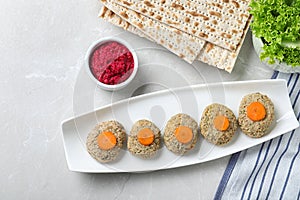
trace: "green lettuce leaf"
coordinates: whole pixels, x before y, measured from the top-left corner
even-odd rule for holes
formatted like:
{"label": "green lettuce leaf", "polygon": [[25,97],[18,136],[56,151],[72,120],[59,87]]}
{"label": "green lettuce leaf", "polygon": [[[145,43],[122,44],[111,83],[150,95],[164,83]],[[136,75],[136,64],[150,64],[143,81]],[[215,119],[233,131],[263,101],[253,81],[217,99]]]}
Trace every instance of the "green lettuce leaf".
{"label": "green lettuce leaf", "polygon": [[300,66],[300,48],[299,44],[300,38],[300,0],[253,0],[250,4],[250,12],[253,16],[253,21],[251,24],[251,28],[255,36],[263,39],[264,43],[263,51],[264,51],[261,55],[261,59],[263,60],[268,58],[271,65],[276,60],[287,63],[288,65],[295,66]]}

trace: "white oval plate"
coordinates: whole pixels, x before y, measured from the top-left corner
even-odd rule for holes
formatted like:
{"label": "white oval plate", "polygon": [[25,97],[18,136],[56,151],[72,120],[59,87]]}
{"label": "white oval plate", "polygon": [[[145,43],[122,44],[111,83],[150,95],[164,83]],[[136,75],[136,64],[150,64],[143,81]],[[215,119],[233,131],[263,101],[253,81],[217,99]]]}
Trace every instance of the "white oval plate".
{"label": "white oval plate", "polygon": [[[66,120],[62,123],[63,139],[66,158],[70,171],[96,173],[137,172],[142,172],[173,168],[191,165],[201,163],[223,157],[254,146],[283,134],[297,128],[299,124],[293,111],[289,97],[285,80],[261,80],[255,81],[226,82],[210,84],[194,85],[189,87],[166,90],[130,98],[113,104],[102,107],[94,111]],[[85,146],[86,138],[90,130],[99,122],[113,119],[118,121],[123,124],[127,132],[129,132],[134,122],[140,119],[148,119],[154,122],[162,131],[168,119],[172,116],[178,113],[185,113],[191,115],[198,123],[205,107],[212,103],[220,103],[225,105],[232,109],[237,117],[239,104],[243,96],[254,92],[259,92],[268,95],[272,100],[275,106],[276,123],[268,135],[257,139],[250,138],[243,134],[239,129],[230,143],[221,147],[215,146],[209,143],[200,137],[195,148],[190,152],[183,156],[178,156],[168,151],[163,144],[156,157],[149,160],[144,160],[131,155],[126,148],[126,144],[117,160],[111,163],[106,164],[102,164],[93,159],[88,153]]]}

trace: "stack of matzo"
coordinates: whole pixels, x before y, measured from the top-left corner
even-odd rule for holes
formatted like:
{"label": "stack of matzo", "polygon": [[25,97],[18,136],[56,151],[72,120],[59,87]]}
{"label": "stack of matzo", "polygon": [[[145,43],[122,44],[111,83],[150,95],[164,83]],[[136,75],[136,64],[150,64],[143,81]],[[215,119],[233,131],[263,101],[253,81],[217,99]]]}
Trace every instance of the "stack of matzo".
{"label": "stack of matzo", "polygon": [[234,66],[237,57],[244,40],[251,18],[248,7],[250,0],[149,0],[101,0],[104,5],[100,12],[100,17],[135,34],[153,41],[163,46],[189,63],[198,60],[227,71],[231,72]]}

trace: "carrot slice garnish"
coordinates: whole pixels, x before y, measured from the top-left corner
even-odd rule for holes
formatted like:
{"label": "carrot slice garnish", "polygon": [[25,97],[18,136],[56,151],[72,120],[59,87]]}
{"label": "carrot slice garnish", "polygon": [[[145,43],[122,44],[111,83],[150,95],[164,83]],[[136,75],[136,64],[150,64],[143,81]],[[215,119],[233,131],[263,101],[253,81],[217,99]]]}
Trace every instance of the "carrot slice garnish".
{"label": "carrot slice garnish", "polygon": [[219,115],[215,117],[213,123],[215,128],[220,131],[226,131],[229,127],[229,122],[228,118],[222,115]]}
{"label": "carrot slice garnish", "polygon": [[111,149],[116,146],[117,140],[115,135],[111,132],[103,132],[99,134],[97,138],[97,142],[100,149],[107,150]]}
{"label": "carrot slice garnish", "polygon": [[176,128],[175,132],[175,136],[178,141],[184,144],[185,144],[189,143],[192,139],[193,138],[193,134],[192,129],[186,126],[180,126]]}
{"label": "carrot slice garnish", "polygon": [[264,119],[266,115],[266,111],[264,105],[262,103],[258,102],[254,102],[250,104],[247,108],[247,116],[253,121],[259,121]]}
{"label": "carrot slice garnish", "polygon": [[153,143],[154,139],[154,135],[153,131],[148,128],[143,128],[145,129],[141,129],[138,133],[137,136],[138,140],[140,143],[141,144],[147,146],[148,146]]}

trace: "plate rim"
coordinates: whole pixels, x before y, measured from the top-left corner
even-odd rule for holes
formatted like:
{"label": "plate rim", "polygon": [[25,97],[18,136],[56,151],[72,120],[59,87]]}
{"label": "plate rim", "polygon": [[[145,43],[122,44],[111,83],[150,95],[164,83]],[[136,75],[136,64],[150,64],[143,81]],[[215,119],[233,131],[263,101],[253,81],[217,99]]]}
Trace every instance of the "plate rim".
{"label": "plate rim", "polygon": [[144,94],[124,99],[102,106],[96,108],[96,109],[79,114],[72,117],[67,118],[61,122],[61,127],[66,123],[69,121],[82,117],[96,111],[110,107],[116,105],[123,103],[129,100],[136,100],[150,96],[152,96],[164,93],[169,91],[170,90],[176,91],[188,89],[193,89],[202,87],[215,86],[224,84],[225,85],[231,85],[242,84],[251,83],[270,82],[278,82],[278,83],[282,82],[286,83],[288,82],[284,79],[264,79],[260,80],[256,80],[238,81],[234,81],[218,82],[212,83],[196,84],[188,86],[178,87],[166,89],[161,90]]}

